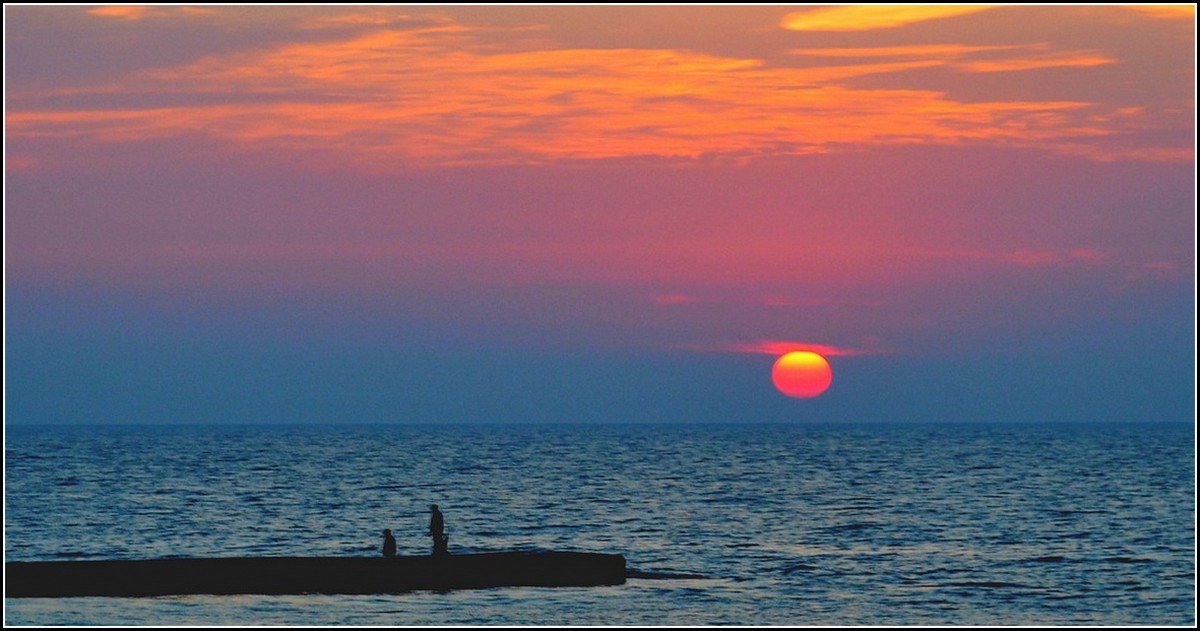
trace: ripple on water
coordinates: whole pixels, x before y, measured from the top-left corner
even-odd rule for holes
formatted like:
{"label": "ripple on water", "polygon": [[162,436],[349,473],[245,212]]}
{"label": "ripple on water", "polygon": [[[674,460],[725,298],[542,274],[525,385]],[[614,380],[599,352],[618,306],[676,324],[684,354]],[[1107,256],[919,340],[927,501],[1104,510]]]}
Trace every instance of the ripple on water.
{"label": "ripple on water", "polygon": [[593,589],[523,588],[382,596],[186,597],[159,599],[8,599],[7,622],[19,624],[273,625],[580,624],[866,624],[994,625],[999,624],[1192,624],[1194,620],[1194,494],[1190,426],[925,425],[506,426],[452,427],[223,427],[9,428],[6,440],[6,556],[12,561],[184,556],[373,554],[384,526],[395,531],[400,554],[428,554],[428,504],[437,502],[445,512],[453,551],[574,549],[626,553],[633,578],[624,586]]}

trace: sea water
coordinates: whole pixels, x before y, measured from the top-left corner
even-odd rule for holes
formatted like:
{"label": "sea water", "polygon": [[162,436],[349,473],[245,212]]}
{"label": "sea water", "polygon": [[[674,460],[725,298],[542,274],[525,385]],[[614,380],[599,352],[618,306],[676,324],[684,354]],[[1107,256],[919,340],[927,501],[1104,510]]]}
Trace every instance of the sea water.
{"label": "sea water", "polygon": [[383,527],[395,532],[400,554],[429,554],[428,504],[441,505],[453,553],[511,550],[565,550],[622,553],[638,576],[619,586],[591,588],[510,588],[384,595],[206,596],[5,600],[7,624],[196,625],[363,625],[526,624],[549,625],[762,624],[799,625],[1194,624],[1196,608],[1194,428],[1170,424],[930,424],[879,425],[777,424],[676,425],[210,426],[8,427],[6,438],[5,549],[6,561],[247,556],[371,556],[379,554]]}

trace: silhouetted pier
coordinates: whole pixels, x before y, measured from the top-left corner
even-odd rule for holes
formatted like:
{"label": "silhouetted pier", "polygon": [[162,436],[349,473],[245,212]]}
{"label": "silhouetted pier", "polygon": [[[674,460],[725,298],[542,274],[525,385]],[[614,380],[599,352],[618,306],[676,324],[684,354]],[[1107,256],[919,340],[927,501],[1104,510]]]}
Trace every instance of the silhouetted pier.
{"label": "silhouetted pier", "polygon": [[5,597],[54,597],[99,596],[126,597],[203,594],[376,594],[423,590],[445,590],[518,586],[554,587],[616,585],[626,581],[626,563],[623,555],[573,552],[507,552],[495,553],[410,557],[267,557],[245,558],[183,558],[140,560],[6,562]]}

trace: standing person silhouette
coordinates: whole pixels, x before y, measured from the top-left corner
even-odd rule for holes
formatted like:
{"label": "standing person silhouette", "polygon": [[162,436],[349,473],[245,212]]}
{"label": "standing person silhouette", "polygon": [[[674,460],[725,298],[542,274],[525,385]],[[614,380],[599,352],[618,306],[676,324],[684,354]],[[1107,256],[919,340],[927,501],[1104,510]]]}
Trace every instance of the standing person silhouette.
{"label": "standing person silhouette", "polygon": [[433,555],[448,554],[448,538],[444,533],[444,518],[437,505],[430,505],[431,514],[429,526],[429,533],[433,540]]}
{"label": "standing person silhouette", "polygon": [[390,530],[391,529],[384,529],[383,532],[384,540],[382,550],[382,555],[386,557],[394,557],[396,554],[396,542]]}

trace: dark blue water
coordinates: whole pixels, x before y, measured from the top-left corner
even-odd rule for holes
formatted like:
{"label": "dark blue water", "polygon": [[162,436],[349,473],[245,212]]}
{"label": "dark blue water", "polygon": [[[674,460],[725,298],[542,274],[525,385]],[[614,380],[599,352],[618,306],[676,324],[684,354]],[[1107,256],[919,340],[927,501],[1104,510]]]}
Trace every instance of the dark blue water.
{"label": "dark blue water", "polygon": [[609,588],[515,588],[376,596],[199,596],[134,599],[6,599],[8,624],[396,624],[795,624],[1193,624],[1196,606],[1194,428],[1177,425],[907,425],[172,427],[8,428],[6,451],[6,560],[149,558],[170,556],[375,555],[384,526],[396,532],[401,554],[427,554],[427,504],[441,504],[454,552],[531,549],[619,552],[640,572],[700,574],[704,579],[637,579]]}

